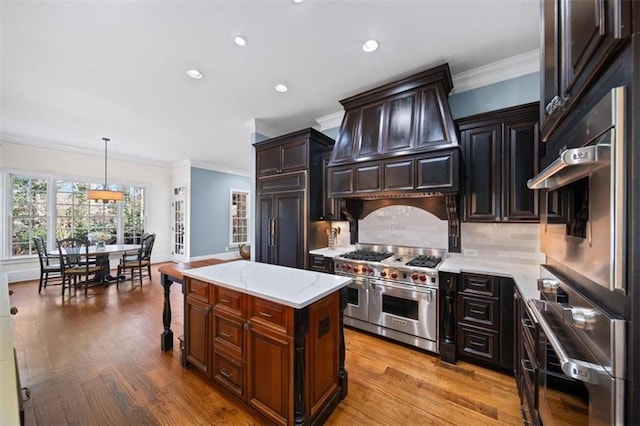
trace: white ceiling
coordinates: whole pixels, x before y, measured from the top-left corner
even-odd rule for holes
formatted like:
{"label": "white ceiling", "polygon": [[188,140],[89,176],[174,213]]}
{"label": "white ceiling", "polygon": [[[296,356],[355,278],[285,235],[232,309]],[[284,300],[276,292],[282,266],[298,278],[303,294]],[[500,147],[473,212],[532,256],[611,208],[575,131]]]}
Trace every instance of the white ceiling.
{"label": "white ceiling", "polygon": [[[88,150],[103,155],[103,135],[111,138],[109,153],[115,157],[170,163],[188,159],[248,172],[251,166],[248,122],[254,119],[285,132],[316,125],[315,119],[342,110],[338,100],[446,62],[454,75],[538,48],[539,33],[539,0],[342,0],[306,0],[298,5],[291,0],[51,1],[1,0],[1,141],[56,148]],[[381,43],[378,52],[365,55],[360,46],[368,38],[375,38]],[[184,70],[197,67],[206,76],[200,80],[189,79]],[[243,35],[249,43],[243,49],[232,43],[235,35]],[[275,92],[274,86],[281,81],[291,88],[286,94]]]}

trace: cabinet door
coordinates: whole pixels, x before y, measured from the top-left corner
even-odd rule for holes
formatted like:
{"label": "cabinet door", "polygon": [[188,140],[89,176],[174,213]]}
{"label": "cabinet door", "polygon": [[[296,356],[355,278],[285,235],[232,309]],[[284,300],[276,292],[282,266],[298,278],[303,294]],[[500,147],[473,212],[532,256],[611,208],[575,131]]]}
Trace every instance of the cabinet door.
{"label": "cabinet door", "polygon": [[189,363],[208,376],[210,375],[210,340],[211,321],[210,316],[211,306],[187,296],[185,305],[186,311],[185,315],[186,319],[186,325],[185,336],[187,336],[186,347],[186,356]]}
{"label": "cabinet door", "polygon": [[361,130],[356,157],[359,159],[378,156],[381,151],[381,145],[383,132],[384,108],[385,104],[382,102],[361,108]]}
{"label": "cabinet door", "polygon": [[466,130],[462,133],[464,158],[466,169],[465,202],[464,221],[497,221],[500,217],[500,205],[501,155],[500,151],[501,145],[501,130],[502,126],[499,124]]}
{"label": "cabinet door", "polygon": [[354,182],[355,191],[359,193],[362,192],[376,192],[381,190],[382,178],[381,167],[380,163],[375,163],[376,164],[358,165],[354,166],[355,177]]}
{"label": "cabinet door", "polygon": [[291,142],[281,145],[280,150],[280,168],[279,172],[283,173],[298,170],[306,169],[308,164],[307,147],[307,140],[305,139]]}
{"label": "cabinet door", "polygon": [[551,113],[552,103],[554,99],[559,99],[561,93],[560,86],[560,48],[559,37],[561,36],[559,23],[559,12],[560,4],[559,0],[542,0],[541,5],[542,9],[541,24],[541,65],[540,82],[541,86],[540,107],[540,121],[543,132],[546,128],[547,108]]}
{"label": "cabinet door", "polygon": [[286,266],[298,268],[305,268],[306,253],[304,253],[304,222],[306,215],[304,203],[305,200],[304,191],[296,191],[289,193],[275,194],[274,199],[275,217],[272,223],[272,232],[274,236],[273,256],[270,263],[282,266]]}
{"label": "cabinet door", "polygon": [[262,176],[276,174],[279,169],[279,146],[269,146],[271,147],[262,148],[256,151],[256,172],[257,176]]}
{"label": "cabinet door", "polygon": [[291,395],[293,388],[293,346],[292,339],[284,334],[279,333],[252,323],[248,331],[247,392],[247,402],[253,407],[276,424],[290,424],[293,416],[293,399]]}
{"label": "cabinet door", "polygon": [[352,110],[346,112],[342,122],[339,134],[334,147],[332,159],[332,164],[337,164],[352,160],[358,135],[358,119],[359,117],[358,110]]}
{"label": "cabinet door", "polygon": [[333,167],[328,170],[329,178],[329,195],[335,197],[340,197],[346,195],[353,194],[354,189],[353,184],[354,179],[353,172],[353,166],[347,166]]}
{"label": "cabinet door", "polygon": [[414,190],[414,159],[409,159],[400,161],[396,160],[386,161],[382,163],[384,170],[383,176],[384,176],[384,191],[407,190]]}
{"label": "cabinet door", "polygon": [[386,123],[384,141],[385,145],[384,152],[390,152],[406,150],[410,149],[414,142],[415,136],[415,120],[416,98],[416,92],[409,93],[396,96],[387,101],[388,118]]}
{"label": "cabinet door", "polygon": [[505,124],[503,148],[503,201],[505,220],[510,221],[539,221],[539,213],[538,196],[537,191],[527,188],[527,181],[538,173],[539,166],[538,137],[538,131],[537,120],[533,121]]}
{"label": "cabinet door", "polygon": [[321,156],[321,166],[322,186],[321,190],[322,194],[321,207],[320,215],[318,217],[319,220],[338,220],[340,215],[338,208],[338,201],[334,198],[330,197],[331,192],[330,185],[330,176],[328,166],[331,156],[331,152],[327,152]]}
{"label": "cabinet door", "polygon": [[271,249],[273,245],[272,227],[274,215],[275,217],[273,206],[273,195],[258,195],[257,210],[256,231],[255,235],[256,241],[256,249],[255,260],[264,263],[271,263]]}
{"label": "cabinet door", "polygon": [[417,180],[416,189],[429,191],[452,192],[457,192],[459,185],[459,162],[458,160],[459,154],[458,149],[444,153],[428,154],[416,158]]}

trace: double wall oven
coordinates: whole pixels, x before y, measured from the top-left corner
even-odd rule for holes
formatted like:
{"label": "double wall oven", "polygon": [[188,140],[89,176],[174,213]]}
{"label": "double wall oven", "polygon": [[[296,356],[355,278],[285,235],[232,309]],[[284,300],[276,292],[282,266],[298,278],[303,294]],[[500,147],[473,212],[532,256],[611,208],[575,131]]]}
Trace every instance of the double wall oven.
{"label": "double wall oven", "polygon": [[[521,351],[524,371],[537,392],[528,402],[530,413],[538,412],[542,424],[624,424],[625,383],[627,378],[626,330],[629,307],[626,270],[627,185],[626,88],[618,86],[609,92],[563,137],[568,148],[561,152],[558,158],[528,183],[531,189],[541,189],[541,249],[546,256],[539,283],[541,300],[530,300],[528,309],[538,330],[536,336],[523,340]],[[575,417],[567,417],[570,412],[581,414]]]}
{"label": "double wall oven", "polygon": [[334,259],[336,274],[350,277],[353,281],[348,287],[348,301],[345,313],[345,324],[437,353],[438,349],[438,276],[437,267],[446,256],[446,250],[422,248],[358,244],[356,251],[344,254]]}

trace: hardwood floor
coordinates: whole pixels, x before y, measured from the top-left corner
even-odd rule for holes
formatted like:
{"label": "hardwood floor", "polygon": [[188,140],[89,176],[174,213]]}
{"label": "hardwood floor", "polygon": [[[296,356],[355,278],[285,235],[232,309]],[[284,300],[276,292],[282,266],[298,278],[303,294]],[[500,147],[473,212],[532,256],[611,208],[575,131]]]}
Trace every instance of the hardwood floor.
{"label": "hardwood floor", "polygon": [[[142,287],[124,283],[117,292],[115,285],[91,289],[86,298],[82,291],[62,298],[60,286],[48,287],[38,296],[37,282],[11,284],[11,304],[19,310],[12,323],[22,385],[31,388],[31,400],[25,403],[26,425],[136,425],[263,424],[264,420],[249,412],[243,406],[210,385],[195,372],[181,368],[177,338],[172,351],[165,353],[160,350],[163,296],[157,265],[153,266],[152,283],[146,278]],[[430,424],[489,425],[521,424],[517,391],[513,377],[462,362],[452,365],[440,362],[438,357],[347,328],[346,333],[346,367],[349,373],[349,394],[328,420],[329,425],[426,425]],[[173,314],[172,328],[177,336],[183,333],[182,296],[179,285],[173,285],[171,295]]]}

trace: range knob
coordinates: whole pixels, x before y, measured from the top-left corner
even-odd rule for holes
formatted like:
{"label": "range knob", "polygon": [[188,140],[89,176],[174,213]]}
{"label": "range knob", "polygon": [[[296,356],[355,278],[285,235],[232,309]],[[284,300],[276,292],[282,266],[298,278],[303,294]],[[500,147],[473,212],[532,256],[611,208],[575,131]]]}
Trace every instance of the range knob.
{"label": "range knob", "polygon": [[347,265],[346,268],[347,270],[351,270],[351,266],[349,265]]}
{"label": "range knob", "polygon": [[418,279],[418,275],[417,273],[413,273],[411,276],[412,280],[416,280]]}
{"label": "range knob", "polygon": [[380,275],[383,277],[386,277],[387,274],[386,271],[381,271]]}
{"label": "range knob", "polygon": [[420,275],[420,278],[419,276],[420,281],[426,281],[426,275],[422,274],[424,275]]}
{"label": "range knob", "polygon": [[342,264],[340,265],[341,269],[346,269],[346,265],[344,264]]}
{"label": "range knob", "polygon": [[373,272],[373,269],[371,267],[367,267],[369,268],[366,268],[366,272],[371,273]]}
{"label": "range knob", "polygon": [[355,273],[359,273],[360,271],[359,267],[358,266],[354,266],[353,268],[353,272]]}
{"label": "range knob", "polygon": [[392,278],[395,279],[398,277],[398,273],[396,272],[392,272],[391,275]]}

